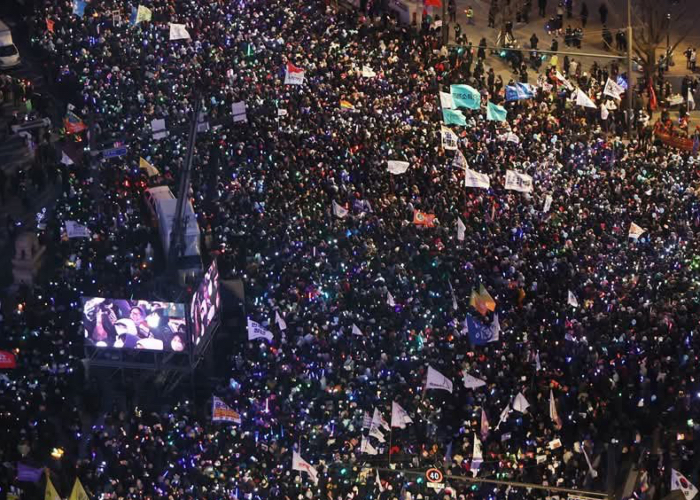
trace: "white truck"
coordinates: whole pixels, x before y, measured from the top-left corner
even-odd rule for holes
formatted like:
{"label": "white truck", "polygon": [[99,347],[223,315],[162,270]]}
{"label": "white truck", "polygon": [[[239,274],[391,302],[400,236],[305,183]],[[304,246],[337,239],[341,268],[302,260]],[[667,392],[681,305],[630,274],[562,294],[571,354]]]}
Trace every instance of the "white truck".
{"label": "white truck", "polygon": [[0,69],[10,69],[19,66],[21,62],[19,53],[13,40],[11,31],[7,24],[0,20]]}
{"label": "white truck", "polygon": [[[176,209],[177,200],[168,186],[159,186],[145,190],[145,202],[151,214],[152,219],[157,222],[160,240],[166,260],[168,259]],[[185,208],[186,226],[184,237],[184,250],[178,264],[180,281],[184,284],[191,283],[198,278],[202,271],[200,247],[200,229],[191,202],[188,201]]]}

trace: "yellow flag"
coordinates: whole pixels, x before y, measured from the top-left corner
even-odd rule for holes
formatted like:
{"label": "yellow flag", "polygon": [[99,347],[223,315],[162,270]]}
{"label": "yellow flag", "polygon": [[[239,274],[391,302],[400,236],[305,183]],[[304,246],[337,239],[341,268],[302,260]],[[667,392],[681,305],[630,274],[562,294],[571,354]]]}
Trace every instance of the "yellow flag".
{"label": "yellow flag", "polygon": [[151,177],[155,176],[160,175],[160,174],[159,170],[142,157],[140,157],[139,164],[139,168],[147,170],[146,171],[148,176]]}
{"label": "yellow flag", "polygon": [[484,305],[484,307],[492,312],[495,311],[496,304],[495,301],[484,286],[482,283],[480,286],[479,294]]}
{"label": "yellow flag", "polygon": [[150,21],[152,18],[152,11],[146,7],[142,5],[139,5],[137,10],[136,19],[136,24],[137,24],[143,21]]}
{"label": "yellow flag", "polygon": [[70,495],[69,500],[89,500],[87,495],[81,483],[77,477],[76,479],[72,491]]}
{"label": "yellow flag", "polygon": [[481,315],[487,315],[487,309],[483,302],[481,296],[473,289],[470,296],[470,303],[469,301],[470,306],[474,307]]}
{"label": "yellow flag", "polygon": [[47,481],[46,485],[45,494],[45,500],[60,500],[60,497],[57,492],[51,481],[50,477],[50,473],[47,468],[46,475]]}

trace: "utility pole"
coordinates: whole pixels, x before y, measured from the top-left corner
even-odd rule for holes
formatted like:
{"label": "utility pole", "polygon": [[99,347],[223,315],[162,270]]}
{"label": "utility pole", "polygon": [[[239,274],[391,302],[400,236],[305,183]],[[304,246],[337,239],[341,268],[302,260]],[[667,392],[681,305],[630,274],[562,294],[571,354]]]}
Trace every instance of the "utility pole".
{"label": "utility pole", "polygon": [[193,110],[189,134],[184,167],[182,171],[178,188],[178,192],[175,215],[174,217],[172,231],[170,235],[170,245],[168,259],[168,268],[172,275],[177,275],[179,259],[184,250],[185,242],[185,234],[187,226],[187,222],[186,209],[189,196],[192,168],[194,149],[198,123],[198,119],[201,108],[201,97],[198,92],[195,92]]}
{"label": "utility pole", "polygon": [[632,48],[634,43],[633,39],[633,35],[631,11],[631,0],[627,0],[627,19],[628,23],[627,30],[627,69],[628,79],[627,98],[627,105],[628,139],[631,140],[633,132],[633,95],[634,91],[633,78]]}
{"label": "utility pole", "polygon": [[447,4],[448,0],[442,0],[442,24],[441,28],[442,40],[442,45],[447,46],[449,42],[449,24],[447,16]]}

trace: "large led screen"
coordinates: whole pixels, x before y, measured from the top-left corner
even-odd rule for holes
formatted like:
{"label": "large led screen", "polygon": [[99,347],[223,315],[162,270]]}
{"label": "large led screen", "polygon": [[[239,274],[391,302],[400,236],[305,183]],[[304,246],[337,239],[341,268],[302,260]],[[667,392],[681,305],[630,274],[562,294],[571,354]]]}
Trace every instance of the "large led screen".
{"label": "large led screen", "polygon": [[83,297],[83,307],[82,322],[86,344],[98,347],[168,351],[184,351],[187,347],[188,338],[187,333],[185,305],[176,303],[149,301],[97,298]]}
{"label": "large led screen", "polygon": [[205,274],[200,285],[194,294],[192,298],[190,313],[192,329],[192,337],[194,345],[196,346],[213,325],[220,308],[219,279],[218,269],[215,260]]}

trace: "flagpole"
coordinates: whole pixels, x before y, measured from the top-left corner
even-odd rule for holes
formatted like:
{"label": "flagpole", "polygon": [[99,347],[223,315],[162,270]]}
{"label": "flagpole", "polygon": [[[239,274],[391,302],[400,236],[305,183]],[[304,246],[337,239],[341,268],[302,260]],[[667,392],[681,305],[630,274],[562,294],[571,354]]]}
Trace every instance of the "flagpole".
{"label": "flagpole", "polygon": [[393,426],[391,426],[390,429],[390,435],[388,451],[388,459],[389,465],[391,468],[391,450],[392,446],[393,430]]}

